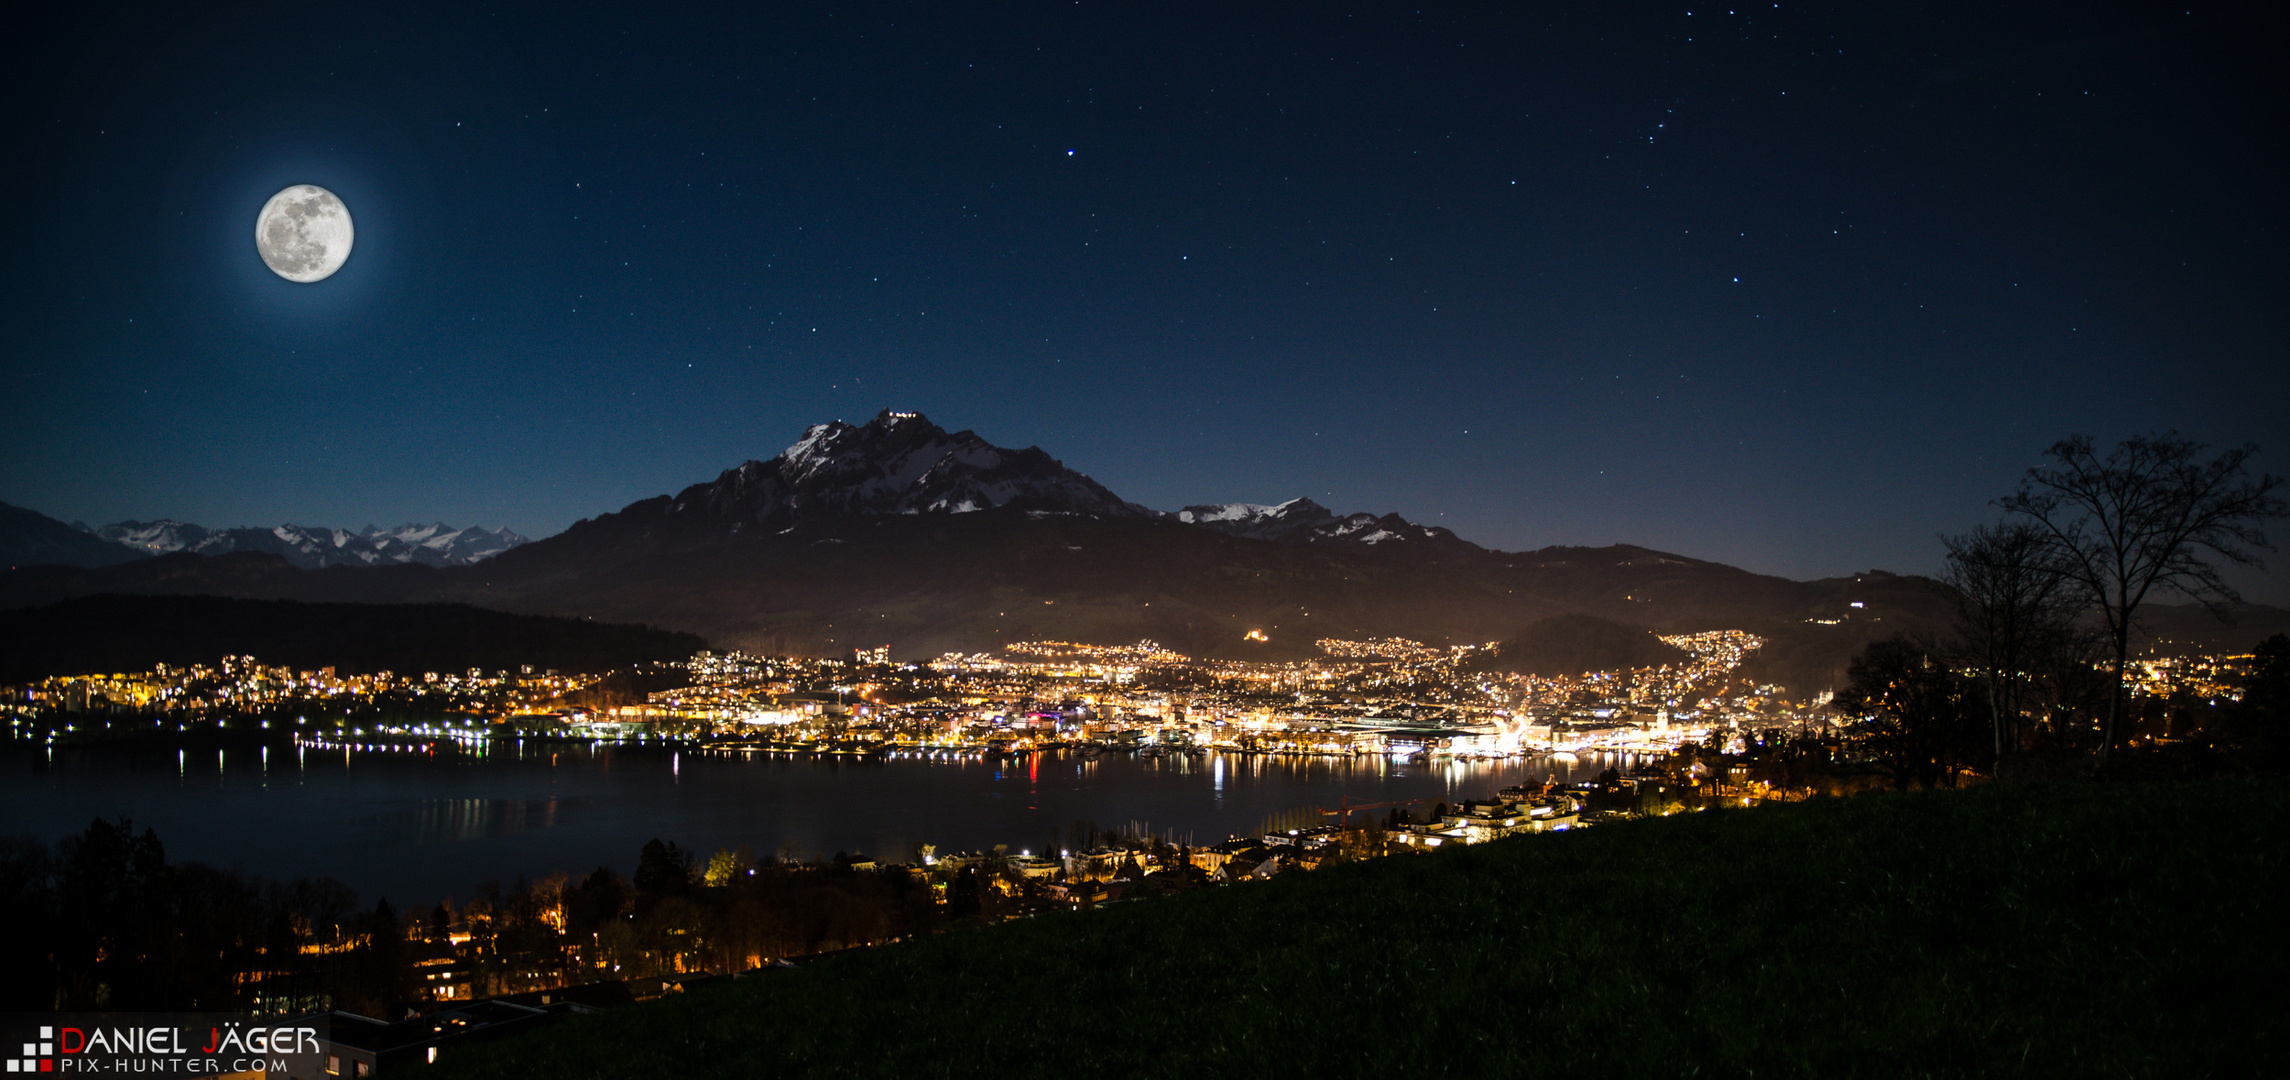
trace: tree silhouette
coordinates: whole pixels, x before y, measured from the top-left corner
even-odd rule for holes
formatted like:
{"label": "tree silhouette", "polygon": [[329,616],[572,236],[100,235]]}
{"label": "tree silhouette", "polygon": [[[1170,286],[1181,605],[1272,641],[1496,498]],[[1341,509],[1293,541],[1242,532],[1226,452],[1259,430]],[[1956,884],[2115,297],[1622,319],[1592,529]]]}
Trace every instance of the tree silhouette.
{"label": "tree silhouette", "polygon": [[2225,708],[2216,735],[2241,753],[2246,764],[2259,771],[2278,773],[2290,767],[2290,636],[2275,634],[2259,644],[2255,652],[2253,666],[2244,681],[2242,699]]}
{"label": "tree silhouette", "polygon": [[1948,550],[1944,579],[1960,593],[1958,628],[1970,664],[1979,670],[1991,724],[1991,750],[1995,764],[2022,747],[2023,723],[2030,704],[2032,674],[2056,662],[2074,635],[2075,599],[2071,580],[2058,559],[2045,529],[2031,521],[2017,521],[1977,528],[1961,536],[1942,538]]}
{"label": "tree silhouette", "polygon": [[655,837],[642,846],[633,884],[641,895],[677,895],[690,887],[694,855],[673,842],[664,842]]}
{"label": "tree silhouette", "polygon": [[2240,598],[2206,555],[2235,565],[2264,566],[2259,551],[2272,551],[2261,525],[2285,513],[2285,502],[2273,494],[2283,480],[2270,474],[2249,479],[2245,465],[2258,450],[2252,443],[2230,448],[2206,462],[2198,458],[2208,447],[2172,432],[2128,439],[2102,458],[2088,437],[2074,435],[2045,451],[2052,464],[2030,468],[2018,491],[1995,504],[2043,528],[2059,566],[2103,617],[2113,650],[2114,685],[2103,721],[2100,758],[2104,764],[2118,735],[2130,638],[2137,609],[2159,589],[2194,598],[2219,615]]}
{"label": "tree silhouette", "polygon": [[146,1008],[163,999],[164,987],[155,986],[150,958],[159,950],[169,906],[170,881],[164,848],[154,831],[147,828],[137,837],[128,818],[93,821],[86,832],[66,839],[60,848],[58,961],[65,979],[64,998],[68,1008]]}
{"label": "tree silhouette", "polygon": [[975,868],[965,866],[955,877],[949,888],[948,913],[951,918],[960,920],[976,916],[982,911],[983,890]]}
{"label": "tree silhouette", "polygon": [[1839,712],[1853,719],[1865,745],[1876,754],[1879,763],[1898,789],[1905,790],[1916,782],[1930,788],[1946,777],[1953,784],[1954,767],[1965,747],[1967,734],[1960,683],[1930,648],[1901,636],[1869,644],[1848,666],[1847,685],[1832,702]]}
{"label": "tree silhouette", "polygon": [[412,989],[403,924],[386,898],[380,900],[366,922],[366,943],[355,954],[353,999],[359,1009],[374,1017],[394,1021],[403,1017],[393,1014],[395,1007],[411,998]]}

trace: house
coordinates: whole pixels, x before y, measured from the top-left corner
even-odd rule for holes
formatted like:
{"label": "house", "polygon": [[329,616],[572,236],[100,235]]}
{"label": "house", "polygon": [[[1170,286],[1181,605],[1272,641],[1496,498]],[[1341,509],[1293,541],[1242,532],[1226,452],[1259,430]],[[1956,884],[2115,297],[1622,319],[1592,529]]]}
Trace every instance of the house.
{"label": "house", "polygon": [[431,1014],[391,1022],[342,1011],[328,1014],[322,1044],[323,1071],[315,1080],[373,1077],[385,1070],[404,1072],[410,1065],[432,1063],[456,1047],[532,1029],[568,1015],[593,1014],[634,1002],[631,985],[618,979],[511,995],[460,1004]]}
{"label": "house", "polygon": [[548,1022],[569,1009],[556,1011],[490,999],[393,1023],[339,1010],[329,1015],[322,1044],[325,1078],[360,1078],[377,1076],[386,1070],[403,1071],[412,1065],[436,1062],[441,1051],[450,1052],[451,1046],[530,1029]]}
{"label": "house", "polygon": [[417,981],[416,992],[424,999],[441,1002],[469,1001],[472,997],[472,988],[475,965],[459,957],[450,942],[442,940],[434,942],[419,942],[409,946],[411,968]]}
{"label": "house", "polygon": [[1046,880],[1057,874],[1065,865],[1062,860],[1043,857],[1021,857],[1008,860],[1009,867],[1024,878]]}
{"label": "house", "polygon": [[1560,795],[1531,802],[1507,792],[1493,800],[1466,800],[1435,822],[1411,824],[1400,829],[1393,839],[1413,847],[1428,849],[1457,844],[1474,844],[1515,834],[1567,830],[1577,823],[1572,801]]}
{"label": "house", "polygon": [[1048,886],[1050,894],[1074,906],[1091,906],[1106,902],[1117,894],[1106,882],[1090,879],[1078,879],[1060,883],[1054,883]]}

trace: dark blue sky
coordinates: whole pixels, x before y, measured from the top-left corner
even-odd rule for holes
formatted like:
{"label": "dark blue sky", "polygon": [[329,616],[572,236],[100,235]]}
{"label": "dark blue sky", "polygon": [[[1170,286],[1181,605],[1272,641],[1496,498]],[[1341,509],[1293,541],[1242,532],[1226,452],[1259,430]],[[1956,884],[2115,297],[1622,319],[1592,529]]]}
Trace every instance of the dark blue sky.
{"label": "dark blue sky", "polygon": [[[1310,496],[1339,510],[1398,511],[1498,548],[1627,541],[1797,577],[1938,566],[1938,533],[1968,528],[2055,438],[2175,429],[2215,444],[2261,441],[2261,465],[2288,472],[2282,32],[2260,7],[1584,5],[1568,10],[1094,3],[693,9],[677,5],[62,5],[12,18],[1,53],[13,143],[0,352],[0,499],[87,522],[168,516],[210,524],[503,523],[533,536],[777,452],[812,422],[910,408],[1005,445],[1034,444],[1150,506]],[[359,229],[348,266],[316,286],[278,280],[252,251],[253,217],[270,193],[303,182],[340,193]],[[2281,573],[2245,580],[2255,600],[2290,601]]]}

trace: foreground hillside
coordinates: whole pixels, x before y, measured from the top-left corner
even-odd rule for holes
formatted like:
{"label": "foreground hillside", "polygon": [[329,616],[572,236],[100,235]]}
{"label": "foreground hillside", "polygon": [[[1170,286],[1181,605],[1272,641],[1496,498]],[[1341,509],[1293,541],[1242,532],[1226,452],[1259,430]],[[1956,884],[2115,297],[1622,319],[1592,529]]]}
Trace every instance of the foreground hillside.
{"label": "foreground hillside", "polygon": [[2286,1053],[2275,986],[2290,952],[2278,911],[2290,834],[2290,788],[2227,782],[2173,787],[2017,787],[1829,801],[1655,820],[1367,864],[937,937],[779,971],[445,1055],[441,1076],[863,1075],[1193,1076],[1856,1075],[2279,1075]]}

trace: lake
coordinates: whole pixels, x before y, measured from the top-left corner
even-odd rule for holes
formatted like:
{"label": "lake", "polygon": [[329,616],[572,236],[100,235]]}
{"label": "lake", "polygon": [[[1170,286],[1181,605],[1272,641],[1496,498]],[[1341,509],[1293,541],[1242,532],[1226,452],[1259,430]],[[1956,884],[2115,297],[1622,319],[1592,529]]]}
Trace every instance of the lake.
{"label": "lake", "polygon": [[1006,844],[1013,851],[1041,852],[1077,821],[1151,831],[1200,845],[1258,831],[1271,816],[1304,807],[1414,799],[1454,801],[1555,774],[1563,782],[1587,779],[1617,759],[1396,762],[1382,757],[1314,758],[1215,753],[1158,758],[1059,751],[1011,760],[915,752],[878,759],[509,741],[480,754],[350,749],[17,749],[0,756],[0,830],[53,843],[97,818],[123,816],[156,829],[172,862],[201,861],[274,879],[330,875],[356,888],[364,904],[385,896],[399,907],[473,895],[479,883],[608,867],[629,874],[643,843],[657,836],[701,853],[744,845],[763,856],[787,850],[818,859],[843,851],[908,862],[918,842],[949,852]]}

